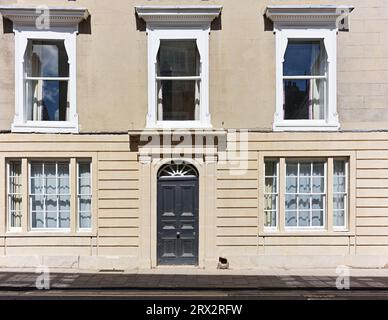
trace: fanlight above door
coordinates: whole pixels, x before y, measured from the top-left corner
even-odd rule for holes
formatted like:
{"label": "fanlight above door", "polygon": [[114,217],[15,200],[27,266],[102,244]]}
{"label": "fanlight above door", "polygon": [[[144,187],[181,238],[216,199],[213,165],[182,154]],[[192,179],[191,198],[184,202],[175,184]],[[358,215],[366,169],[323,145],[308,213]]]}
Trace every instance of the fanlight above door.
{"label": "fanlight above door", "polygon": [[175,163],[172,163],[165,165],[159,170],[158,177],[197,177],[198,173],[194,166],[190,165],[192,164],[182,163],[177,164]]}

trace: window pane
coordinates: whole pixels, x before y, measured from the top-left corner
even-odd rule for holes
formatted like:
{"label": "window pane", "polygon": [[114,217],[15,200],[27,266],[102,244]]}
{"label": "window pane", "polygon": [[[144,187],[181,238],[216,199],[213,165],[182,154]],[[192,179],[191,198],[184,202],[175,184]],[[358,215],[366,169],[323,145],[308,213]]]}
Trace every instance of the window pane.
{"label": "window pane", "polygon": [[40,212],[32,212],[32,228],[44,228],[44,214],[41,210]]}
{"label": "window pane", "polygon": [[265,193],[277,193],[277,178],[265,178]]}
{"label": "window pane", "polygon": [[17,228],[21,227],[22,207],[22,191],[21,168],[21,161],[13,161],[9,163],[8,182],[8,211],[9,227],[13,228]]}
{"label": "window pane", "polygon": [[199,106],[200,102],[199,89],[200,82],[193,80],[184,81],[180,80],[165,80],[161,81],[157,81],[158,103],[158,120],[165,120],[176,121],[191,120],[191,121],[199,119]]}
{"label": "window pane", "polygon": [[307,178],[300,178],[299,181],[299,193],[310,193],[311,191],[311,178],[309,177]]}
{"label": "window pane", "polygon": [[275,195],[265,195],[265,204],[264,206],[265,210],[276,210],[276,204],[277,196]]}
{"label": "window pane", "polygon": [[299,224],[297,224],[301,227],[306,227],[310,226],[310,211],[306,211],[302,210],[304,211],[299,211]]}
{"label": "window pane", "polygon": [[64,121],[68,120],[69,104],[69,100],[68,81],[46,80],[26,80],[26,89],[27,119],[31,121]]}
{"label": "window pane", "polygon": [[195,40],[161,40],[158,55],[158,65],[157,72],[158,76],[199,76],[199,54]]}
{"label": "window pane", "polygon": [[323,226],[325,214],[325,204],[326,198],[325,189],[325,162],[312,160],[300,160],[298,163],[291,159],[290,162],[286,162],[286,186],[285,198],[286,220],[286,226],[291,227],[306,227]]}
{"label": "window pane", "polygon": [[345,176],[346,172],[345,170],[346,162],[343,160],[334,160],[333,164],[334,166],[334,175],[339,176]]}
{"label": "window pane", "polygon": [[313,181],[313,185],[312,192],[315,193],[324,193],[325,189],[324,191],[324,177],[320,178],[315,178],[314,176]]}
{"label": "window pane", "polygon": [[31,187],[30,202],[30,208],[32,217],[31,226],[33,228],[66,228],[70,225],[68,221],[70,209],[69,170],[69,162],[57,162],[51,161],[42,163],[32,161],[30,165],[31,169],[30,183]]}
{"label": "window pane", "polygon": [[345,207],[344,208],[345,202],[344,203],[345,198],[344,195],[341,195],[335,194],[333,200],[334,198],[333,203],[334,209],[344,209]]}
{"label": "window pane", "polygon": [[334,226],[345,226],[345,211],[343,210],[334,210],[334,222],[333,220]]}
{"label": "window pane", "polygon": [[297,196],[293,195],[286,195],[285,205],[286,209],[297,209]]}
{"label": "window pane", "polygon": [[277,174],[277,162],[273,161],[266,161],[265,164],[265,176],[269,176],[269,177],[278,175]]}
{"label": "window pane", "polygon": [[283,81],[284,99],[284,119],[287,120],[321,120],[326,118],[324,114],[326,99],[326,79],[288,79]]}
{"label": "window pane", "polygon": [[276,227],[276,211],[265,211],[265,227]]}
{"label": "window pane", "polygon": [[78,162],[78,200],[79,228],[91,228],[91,206],[92,201],[91,178],[91,162]]}
{"label": "window pane", "polygon": [[69,77],[69,69],[68,58],[63,40],[58,41],[46,40],[29,40],[27,48],[25,60],[26,62],[26,72],[28,77]]}
{"label": "window pane", "polygon": [[57,228],[57,211],[47,211],[46,214],[46,228]]}
{"label": "window pane", "polygon": [[313,210],[312,213],[312,226],[324,226],[323,216],[323,212],[322,210],[316,211],[318,210]]}
{"label": "window pane", "polygon": [[315,75],[325,75],[327,67],[327,56],[325,48],[323,42],[319,40],[311,41],[289,40],[285,54],[284,60],[283,71],[285,76],[292,76]]}
{"label": "window pane", "polygon": [[310,196],[308,195],[302,195],[304,196],[299,196],[299,210],[305,210],[310,209]]}
{"label": "window pane", "polygon": [[295,211],[290,211],[286,210],[285,215],[286,222],[286,226],[289,227],[297,226],[297,212]]}

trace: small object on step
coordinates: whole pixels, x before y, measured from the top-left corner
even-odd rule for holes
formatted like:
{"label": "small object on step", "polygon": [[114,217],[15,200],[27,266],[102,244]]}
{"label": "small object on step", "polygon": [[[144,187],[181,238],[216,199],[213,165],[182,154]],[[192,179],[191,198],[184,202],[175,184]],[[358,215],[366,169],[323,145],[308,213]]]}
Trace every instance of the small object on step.
{"label": "small object on step", "polygon": [[229,263],[227,259],[222,257],[219,257],[219,260],[217,268],[220,269],[229,269]]}

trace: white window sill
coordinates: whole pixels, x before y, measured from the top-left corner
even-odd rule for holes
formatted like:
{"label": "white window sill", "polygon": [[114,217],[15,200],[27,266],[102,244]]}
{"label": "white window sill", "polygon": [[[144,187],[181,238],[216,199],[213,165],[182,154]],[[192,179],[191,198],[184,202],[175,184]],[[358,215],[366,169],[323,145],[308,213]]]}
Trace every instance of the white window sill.
{"label": "white window sill", "polygon": [[319,232],[326,231],[326,228],[324,227],[285,227],[285,231],[288,232],[296,232],[294,233],[303,232]]}
{"label": "white window sill", "polygon": [[329,123],[324,121],[318,120],[287,120],[283,121],[274,123],[273,128],[274,131],[338,131],[340,127],[339,123]]}
{"label": "white window sill", "polygon": [[147,129],[210,129],[212,128],[211,124],[200,122],[202,121],[157,121],[156,124],[147,126]]}
{"label": "white window sill", "polygon": [[78,124],[73,122],[63,121],[29,121],[20,124],[18,123],[13,123],[11,128],[12,132],[19,133],[30,133],[34,132],[39,133],[78,133]]}
{"label": "white window sill", "polygon": [[34,233],[70,233],[71,231],[71,229],[69,228],[31,228],[31,230],[30,231]]}

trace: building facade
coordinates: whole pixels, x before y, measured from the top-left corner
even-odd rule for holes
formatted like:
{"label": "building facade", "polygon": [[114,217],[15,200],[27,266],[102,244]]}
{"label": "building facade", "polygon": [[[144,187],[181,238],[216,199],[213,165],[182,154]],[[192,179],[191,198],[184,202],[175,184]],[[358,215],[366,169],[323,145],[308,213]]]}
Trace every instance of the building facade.
{"label": "building facade", "polygon": [[58,0],[0,0],[2,27],[0,43],[0,267],[35,267],[40,266],[88,269],[146,269],[167,266],[194,266],[215,270],[220,257],[228,260],[230,268],[297,267],[334,267],[341,265],[360,267],[384,267],[388,262],[388,39],[385,30],[388,25],[388,3],[383,0],[314,1],[292,0],[210,0],[162,1],[120,0],[116,1]]}

